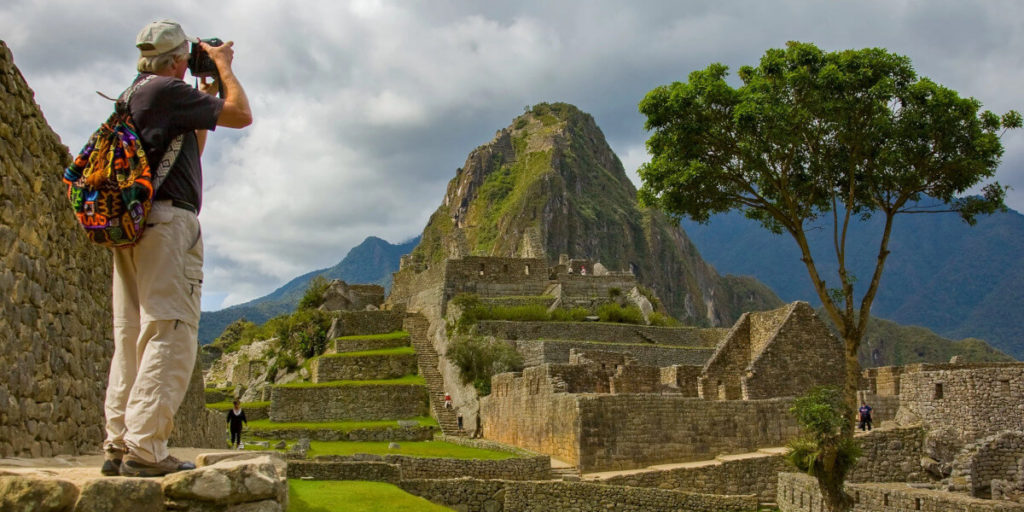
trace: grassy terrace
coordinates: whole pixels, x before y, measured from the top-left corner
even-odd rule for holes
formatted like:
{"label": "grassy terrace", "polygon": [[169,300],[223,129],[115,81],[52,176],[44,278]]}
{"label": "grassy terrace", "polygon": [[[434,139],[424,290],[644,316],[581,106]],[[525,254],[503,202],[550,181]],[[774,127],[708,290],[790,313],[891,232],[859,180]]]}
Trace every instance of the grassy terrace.
{"label": "grassy terrace", "polygon": [[408,375],[403,377],[395,379],[371,380],[349,380],[333,381],[322,383],[300,382],[277,385],[274,387],[281,388],[310,388],[333,387],[358,386],[374,386],[397,385],[409,385],[426,386],[424,378],[418,375]]}
{"label": "grassy terrace", "polygon": [[[207,408],[219,411],[225,412],[233,408],[233,401],[223,401],[214,403],[206,404]],[[244,410],[248,408],[253,409],[269,407],[271,402],[267,401],[262,401],[258,402],[244,402],[240,404],[241,408]]]}
{"label": "grassy terrace", "polygon": [[528,342],[560,343],[575,344],[582,343],[598,345],[629,347],[649,347],[670,349],[683,350],[701,350],[705,351],[714,349],[714,347],[704,346],[675,345],[667,344],[637,343],[610,342],[604,341],[575,340],[573,339],[540,339],[538,340],[529,340]]}
{"label": "grassy terrace", "polygon": [[385,340],[406,338],[410,335],[405,331],[394,331],[394,332],[383,334],[361,335],[352,335],[335,338],[335,340]]}
{"label": "grassy terrace", "polygon": [[[345,456],[357,454],[386,455],[400,455],[423,458],[443,458],[473,460],[503,460],[518,457],[513,453],[465,446],[441,441],[414,441],[400,442],[398,449],[390,449],[388,441],[370,441],[366,442],[348,441],[320,441],[312,440],[307,454],[308,458],[326,455],[334,455]],[[266,449],[247,443],[245,450],[262,451]],[[290,439],[287,444],[289,449],[293,443]]]}
{"label": "grassy terrace", "polygon": [[399,347],[352,352],[325,354],[318,357],[323,358],[331,358],[352,357],[367,356],[390,355],[415,355],[415,349],[409,345],[404,347]]}
{"label": "grassy terrace", "polygon": [[[281,429],[334,430],[347,432],[352,430],[397,427],[397,420],[350,421],[318,422],[274,422],[266,419],[249,421],[249,429],[253,432]],[[422,426],[438,426],[437,422],[434,418],[426,416],[407,419],[416,421]]]}
{"label": "grassy terrace", "polygon": [[288,512],[327,512],[341,509],[338,505],[343,504],[343,509],[352,512],[442,512],[452,510],[432,503],[424,499],[407,493],[394,485],[381,482],[357,481],[313,481],[289,480],[289,502]]}

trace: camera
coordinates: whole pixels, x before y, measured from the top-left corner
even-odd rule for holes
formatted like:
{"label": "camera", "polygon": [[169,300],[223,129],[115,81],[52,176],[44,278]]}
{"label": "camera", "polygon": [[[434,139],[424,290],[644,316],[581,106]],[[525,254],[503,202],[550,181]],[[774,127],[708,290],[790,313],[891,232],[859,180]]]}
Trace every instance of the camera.
{"label": "camera", "polygon": [[[212,77],[218,82],[220,82],[219,72],[214,62],[204,49],[197,43],[193,43],[187,66],[192,76],[197,78],[204,77]],[[213,47],[218,47],[224,44],[219,38],[210,38],[208,39],[201,39],[201,41]],[[224,93],[223,87],[220,91],[220,96],[223,97]]]}

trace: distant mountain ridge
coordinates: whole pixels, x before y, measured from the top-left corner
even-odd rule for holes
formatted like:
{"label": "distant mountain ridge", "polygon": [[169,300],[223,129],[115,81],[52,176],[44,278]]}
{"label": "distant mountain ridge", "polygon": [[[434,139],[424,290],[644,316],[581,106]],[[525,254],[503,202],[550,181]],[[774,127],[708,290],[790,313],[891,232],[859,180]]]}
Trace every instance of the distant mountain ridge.
{"label": "distant mountain ridge", "polygon": [[419,242],[420,236],[399,244],[392,244],[378,237],[371,236],[352,249],[336,266],[312,271],[295,278],[266,296],[220,310],[202,313],[199,330],[199,344],[208,344],[218,337],[227,325],[241,318],[260,324],[276,316],[293,311],[307,288],[310,280],[315,276],[322,275],[329,279],[340,279],[352,284],[379,284],[389,290],[391,283],[391,274],[398,269],[400,258],[411,251]]}
{"label": "distant mountain ridge", "polygon": [[[890,251],[872,314],[905,325],[921,325],[949,338],[980,338],[1017,359],[1024,359],[1024,326],[1018,320],[1024,301],[1024,216],[1013,210],[978,219],[976,226],[967,226],[954,214],[903,215],[897,218],[891,238]],[[738,212],[714,216],[706,226],[684,220],[684,228],[704,256],[722,273],[754,276],[769,286],[785,301],[804,300],[820,305],[794,242],[787,235],[774,235]],[[873,218],[853,225],[849,244],[851,269],[862,285],[869,279],[873,268],[882,218]],[[816,261],[828,284],[836,282],[834,257],[825,258],[831,235],[830,228],[808,232],[811,243],[821,251],[814,251]]]}

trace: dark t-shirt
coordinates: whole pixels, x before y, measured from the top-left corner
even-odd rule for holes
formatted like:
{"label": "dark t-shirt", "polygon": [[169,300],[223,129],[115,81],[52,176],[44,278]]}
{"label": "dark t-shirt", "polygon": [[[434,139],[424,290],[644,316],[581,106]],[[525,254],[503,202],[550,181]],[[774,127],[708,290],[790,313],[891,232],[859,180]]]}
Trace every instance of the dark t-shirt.
{"label": "dark t-shirt", "polygon": [[[200,209],[202,198],[202,171],[198,146],[195,130],[214,130],[225,100],[202,92],[179,79],[172,77],[156,76],[131,96],[129,105],[133,119],[140,134],[149,164],[155,170],[170,142],[180,134],[185,134],[181,151],[167,177],[155,194],[154,200],[182,200]],[[142,79],[147,74],[140,74],[135,81]]]}

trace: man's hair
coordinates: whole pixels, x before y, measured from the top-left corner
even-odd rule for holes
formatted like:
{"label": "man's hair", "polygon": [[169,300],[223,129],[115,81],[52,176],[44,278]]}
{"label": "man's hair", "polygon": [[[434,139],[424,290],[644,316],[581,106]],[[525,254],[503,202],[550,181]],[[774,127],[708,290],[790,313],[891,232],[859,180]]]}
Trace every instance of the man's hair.
{"label": "man's hair", "polygon": [[155,73],[172,66],[178,61],[188,57],[190,50],[188,41],[184,41],[183,43],[173,50],[159,55],[148,57],[140,56],[137,65],[138,72],[146,72]]}

